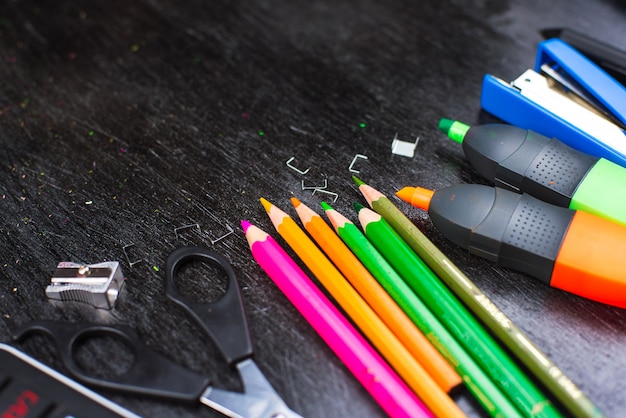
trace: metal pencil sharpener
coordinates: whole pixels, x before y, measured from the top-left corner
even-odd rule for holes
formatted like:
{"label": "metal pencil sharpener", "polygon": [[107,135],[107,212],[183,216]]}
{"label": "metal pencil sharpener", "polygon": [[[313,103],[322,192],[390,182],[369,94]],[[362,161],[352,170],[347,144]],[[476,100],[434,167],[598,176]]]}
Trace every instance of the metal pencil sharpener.
{"label": "metal pencil sharpener", "polygon": [[112,261],[89,265],[78,264],[70,262],[63,262],[59,263],[56,270],[51,279],[51,284],[46,287],[46,296],[50,299],[64,301],[75,301],[87,303],[102,309],[112,309],[124,284],[124,277],[119,262]]}

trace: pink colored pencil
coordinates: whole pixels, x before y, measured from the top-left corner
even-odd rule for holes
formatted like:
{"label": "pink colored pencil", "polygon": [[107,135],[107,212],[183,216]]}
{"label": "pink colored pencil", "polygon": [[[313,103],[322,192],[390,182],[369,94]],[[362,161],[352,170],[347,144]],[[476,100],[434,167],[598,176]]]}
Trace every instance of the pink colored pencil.
{"label": "pink colored pencil", "polygon": [[371,346],[316,286],[305,273],[270,235],[245,220],[241,223],[253,256],[255,260],[334,352],[390,417],[433,417],[426,407]]}

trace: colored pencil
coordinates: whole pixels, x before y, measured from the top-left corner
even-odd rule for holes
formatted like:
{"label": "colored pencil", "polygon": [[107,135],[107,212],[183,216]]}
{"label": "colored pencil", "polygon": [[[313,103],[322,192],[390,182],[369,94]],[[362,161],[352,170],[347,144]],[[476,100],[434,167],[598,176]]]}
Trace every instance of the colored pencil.
{"label": "colored pencil", "polygon": [[560,415],[558,411],[533,383],[451,292],[380,215],[369,208],[356,204],[359,215],[359,220],[366,236],[414,291],[455,337],[523,414],[530,416],[555,417]]}
{"label": "colored pencil", "polygon": [[317,287],[306,274],[270,235],[246,221],[242,221],[242,226],[254,259],[311,325],[326,343],[389,416],[394,417],[432,416],[425,406],[361,335]]}
{"label": "colored pencil", "polygon": [[435,246],[393,202],[380,192],[357,178],[352,177],[371,208],[382,216],[418,255],[486,326],[528,369],[567,410],[571,414],[577,418],[592,417],[599,418],[605,416],[564,372],[557,367],[544,352],[537,347],[524,332],[520,329],[444,254]]}
{"label": "colored pencil", "polygon": [[326,214],[338,235],[391,296],[404,310],[407,314],[456,369],[461,376],[466,386],[476,399],[492,417],[512,417],[521,416],[505,395],[500,391],[490,379],[425,305],[371,243],[356,225],[326,203],[322,203]]}
{"label": "colored pencil", "polygon": [[330,261],[289,215],[265,199],[260,199],[271,221],[279,234],[317,278],[372,344],[389,364],[435,415],[443,417],[466,416],[452,400],[434,381],[423,368],[411,355],[408,351]]}
{"label": "colored pencil", "polygon": [[320,215],[293,196],[291,201],[305,229],[313,239],[388,327],[411,354],[443,390],[449,393],[453,389],[461,384],[461,378],[450,365],[404,312],[381,286],[360,261],[329,226]]}

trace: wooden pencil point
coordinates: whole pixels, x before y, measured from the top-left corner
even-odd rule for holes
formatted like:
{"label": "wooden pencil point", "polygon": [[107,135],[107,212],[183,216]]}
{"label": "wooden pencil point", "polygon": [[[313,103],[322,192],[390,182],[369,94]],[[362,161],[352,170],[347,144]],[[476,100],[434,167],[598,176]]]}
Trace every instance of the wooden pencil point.
{"label": "wooden pencil point", "polygon": [[361,180],[357,177],[353,175],[352,178],[352,179],[357,186],[358,187],[365,184],[365,182]]}
{"label": "wooden pencil point", "polygon": [[292,200],[296,211],[301,221],[304,226],[311,221],[314,217],[319,216],[316,212],[309,207],[294,198],[291,198],[296,200],[297,204]]}
{"label": "wooden pencil point", "polygon": [[267,200],[264,198],[262,197],[259,199],[265,210],[265,211],[269,213],[270,210],[273,205]]}
{"label": "wooden pencil point", "polygon": [[338,212],[334,209],[329,206],[325,213],[327,217],[336,232],[340,228],[347,223],[351,223],[347,218]]}
{"label": "wooden pencil point", "polygon": [[324,201],[323,200],[320,204],[324,211],[331,210],[333,209],[329,204]]}
{"label": "wooden pencil point", "polygon": [[248,229],[251,225],[251,223],[250,222],[246,220],[242,220],[241,223],[242,228],[244,233],[246,233]]}

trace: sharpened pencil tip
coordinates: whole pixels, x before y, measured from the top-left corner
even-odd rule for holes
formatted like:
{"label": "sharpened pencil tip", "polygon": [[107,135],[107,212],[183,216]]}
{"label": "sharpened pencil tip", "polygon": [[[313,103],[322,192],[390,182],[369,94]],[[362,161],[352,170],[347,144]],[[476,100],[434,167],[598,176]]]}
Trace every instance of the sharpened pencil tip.
{"label": "sharpened pencil tip", "polygon": [[366,183],[357,177],[353,175],[352,178],[355,183],[357,186],[361,186],[362,185]]}
{"label": "sharpened pencil tip", "polygon": [[357,213],[361,211],[361,210],[366,207],[358,202],[355,202],[353,205]]}
{"label": "sharpened pencil tip", "polygon": [[331,210],[333,209],[329,204],[324,201],[321,202],[321,207],[322,207],[324,211]]}
{"label": "sharpened pencil tip", "polygon": [[263,206],[265,210],[268,214],[272,206],[272,204],[264,198],[262,197],[261,196],[260,201]]}
{"label": "sharpened pencil tip", "polygon": [[250,222],[246,220],[242,220],[241,223],[241,224],[244,234],[246,233],[248,229],[251,225],[251,223]]}
{"label": "sharpened pencil tip", "polygon": [[295,197],[291,197],[290,201],[291,201],[292,204],[296,209],[301,203],[302,202]]}

